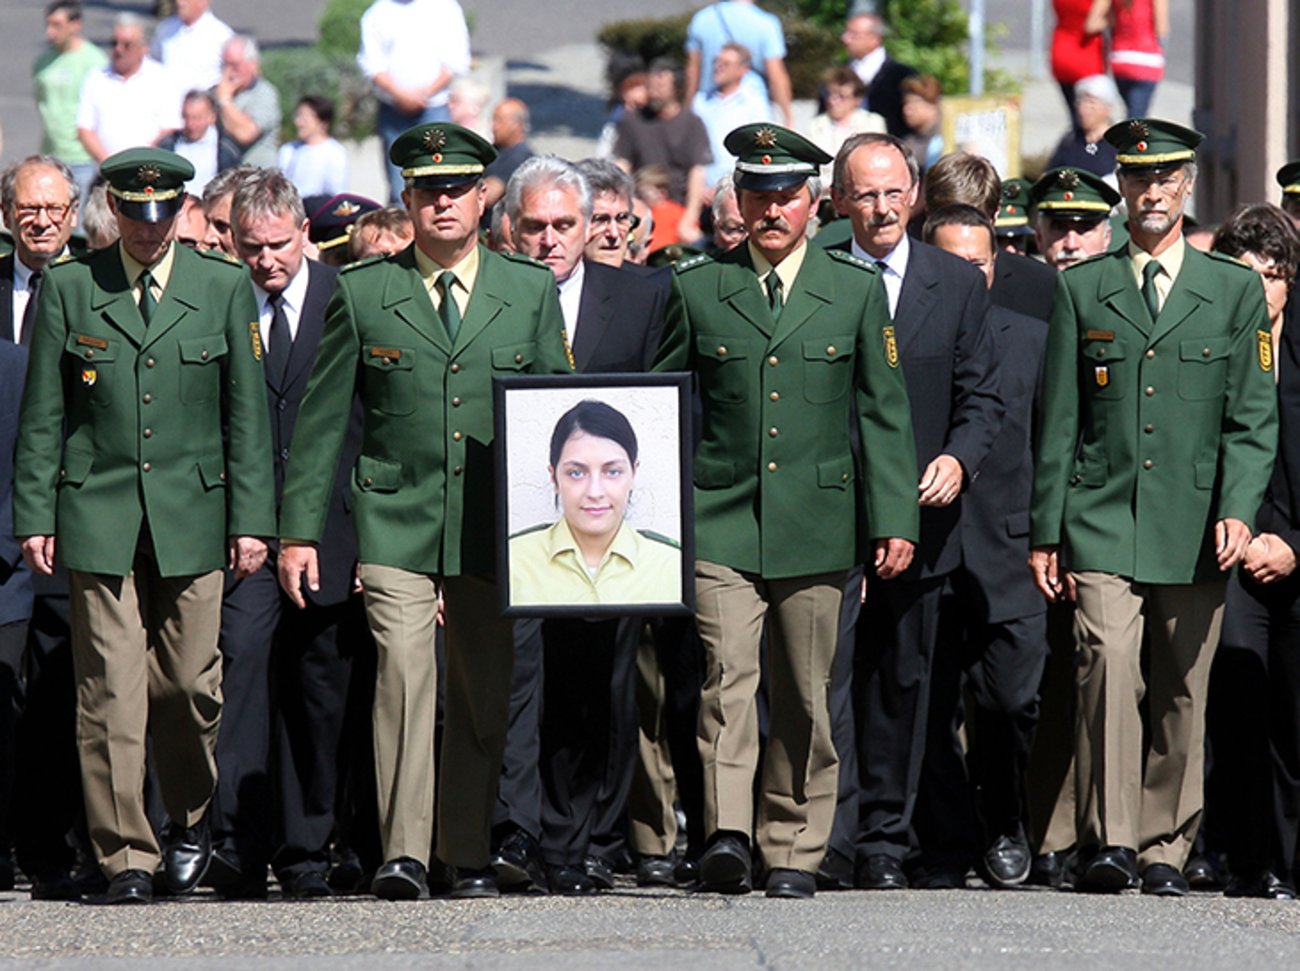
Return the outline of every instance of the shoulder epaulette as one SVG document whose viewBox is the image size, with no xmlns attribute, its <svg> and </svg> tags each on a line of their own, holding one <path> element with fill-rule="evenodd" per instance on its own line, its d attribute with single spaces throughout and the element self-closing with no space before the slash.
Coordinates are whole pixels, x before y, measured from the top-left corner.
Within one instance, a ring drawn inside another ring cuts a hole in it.
<svg viewBox="0 0 1300 971">
<path fill-rule="evenodd" d="M 237 258 L 218 249 L 210 249 L 208 250 L 193 250 L 200 256 L 217 262 L 235 267 L 241 267 L 245 265 Z"/>
<path fill-rule="evenodd" d="M 701 253 L 680 261 L 674 264 L 674 272 L 679 274 L 702 265 L 713 262 L 713 258 L 708 253 Z"/>
<path fill-rule="evenodd" d="M 513 252 L 504 252 L 499 254 L 509 260 L 535 268 L 546 270 L 550 273 L 550 268 L 547 264 L 521 253 Z"/>
<path fill-rule="evenodd" d="M 1089 256 L 1058 271 L 1063 273 L 1072 271 L 1079 267 L 1092 264 L 1100 261 L 1113 254 L 1109 251 Z"/>
<path fill-rule="evenodd" d="M 550 528 L 553 523 L 543 523 L 528 527 L 510 535 L 509 538 L 511 540 Z"/>
<path fill-rule="evenodd" d="M 880 271 L 874 263 L 864 260 L 850 252 L 830 248 L 822 250 L 833 259 L 839 262 L 848 264 L 875 273 Z"/>
<path fill-rule="evenodd" d="M 668 537 L 650 530 L 643 530 L 637 530 L 643 537 L 669 546 L 675 549 L 680 549 L 680 543 Z"/>
<path fill-rule="evenodd" d="M 78 260 L 88 254 L 83 253 L 80 257 L 76 254 L 69 252 L 56 257 L 49 265 L 52 267 L 58 266 Z"/>
<path fill-rule="evenodd" d="M 1229 264 L 1254 271 L 1250 265 L 1242 260 L 1216 251 L 1208 251 L 1204 254 L 1218 262 Z"/>
<path fill-rule="evenodd" d="M 338 269 L 340 273 L 346 273 L 362 267 L 374 264 L 388 258 L 384 253 L 378 253 L 356 261 L 348 263 Z"/>
</svg>

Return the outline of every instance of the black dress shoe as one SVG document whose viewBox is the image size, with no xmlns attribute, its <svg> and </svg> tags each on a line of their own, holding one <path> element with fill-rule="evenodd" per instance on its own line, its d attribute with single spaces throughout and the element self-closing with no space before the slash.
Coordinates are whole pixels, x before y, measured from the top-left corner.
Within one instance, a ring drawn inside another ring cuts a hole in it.
<svg viewBox="0 0 1300 971">
<path fill-rule="evenodd" d="M 457 867 L 450 894 L 451 898 L 460 899 L 493 898 L 498 897 L 500 893 L 494 870 L 490 867 L 483 870 Z"/>
<path fill-rule="evenodd" d="M 283 873 L 279 879 L 283 900 L 306 900 L 326 898 L 334 895 L 323 871 L 312 869 L 301 871 Z"/>
<path fill-rule="evenodd" d="M 885 854 L 874 854 L 866 857 L 856 866 L 855 883 L 857 888 L 871 890 L 896 890 L 907 889 L 909 884 L 900 862 Z"/>
<path fill-rule="evenodd" d="M 1217 857 L 1212 854 L 1199 854 L 1190 858 L 1183 870 L 1183 875 L 1192 889 L 1204 891 L 1213 891 L 1221 888 L 1223 883 L 1217 863 Z"/>
<path fill-rule="evenodd" d="M 360 859 L 354 852 L 348 851 L 329 869 L 327 881 L 332 891 L 337 895 L 351 895 L 359 893 L 368 885 Z M 214 864 L 217 854 L 214 850 Z"/>
<path fill-rule="evenodd" d="M 63 869 L 55 869 L 40 874 L 32 880 L 30 891 L 31 900 L 62 901 L 75 901 L 81 898 L 80 890 L 68 871 Z"/>
<path fill-rule="evenodd" d="M 787 868 L 774 868 L 769 873 L 766 884 L 766 896 L 770 898 L 801 899 L 808 899 L 814 896 L 817 884 L 816 876 L 811 872 Z"/>
<path fill-rule="evenodd" d="M 673 872 L 674 881 L 680 887 L 695 885 L 699 879 L 699 858 L 685 857 L 677 862 Z"/>
<path fill-rule="evenodd" d="M 538 844 L 532 835 L 521 829 L 514 828 L 501 842 L 493 856 L 491 862 L 500 890 L 504 892 L 527 891 L 540 888 L 544 884 Z"/>
<path fill-rule="evenodd" d="M 602 890 L 612 890 L 614 886 L 614 870 L 611 863 L 602 857 L 593 854 L 587 856 L 584 860 L 584 866 L 586 874 L 596 888 Z"/>
<path fill-rule="evenodd" d="M 400 857 L 385 863 L 377 870 L 371 884 L 371 893 L 380 899 L 391 900 L 406 900 L 427 899 L 429 895 L 426 866 L 421 862 L 408 857 Z"/>
<path fill-rule="evenodd" d="M 1028 877 L 1032 860 L 1032 855 L 1027 842 L 1023 837 L 1002 835 L 998 837 L 982 856 L 980 870 L 981 874 L 990 885 L 1002 888 L 1007 888 L 1023 884 Z"/>
<path fill-rule="evenodd" d="M 15 883 L 15 866 L 11 857 L 6 853 L 0 853 L 0 891 L 10 891 L 14 889 Z"/>
<path fill-rule="evenodd" d="M 1050 851 L 1033 857 L 1025 882 L 1030 885 L 1047 887 L 1059 889 L 1065 883 L 1068 874 L 1071 851 Z"/>
<path fill-rule="evenodd" d="M 1125 890 L 1135 888 L 1139 885 L 1135 850 L 1125 847 L 1110 846 L 1102 849 L 1087 863 L 1076 883 L 1076 889 L 1082 892 L 1097 893 L 1115 893 Z"/>
<path fill-rule="evenodd" d="M 1265 899 L 1288 900 L 1296 900 L 1296 889 L 1290 882 L 1269 871 L 1263 873 L 1235 874 L 1228 880 L 1223 893 L 1229 898 L 1252 897 Z"/>
<path fill-rule="evenodd" d="M 555 895 L 574 896 L 584 896 L 596 893 L 596 886 L 587 874 L 584 867 L 568 865 L 557 865 L 548 867 L 548 881 L 550 892 Z"/>
<path fill-rule="evenodd" d="M 1150 865 L 1143 871 L 1141 890 L 1143 894 L 1162 896 L 1186 896 L 1190 890 L 1189 884 L 1181 871 L 1175 866 L 1164 863 L 1155 863 Z"/>
<path fill-rule="evenodd" d="M 965 889 L 967 868 L 959 865 L 947 864 L 927 864 L 915 868 L 908 877 L 909 886 L 913 889 L 926 890 L 944 890 Z"/>
<path fill-rule="evenodd" d="M 110 880 L 105 897 L 106 904 L 142 904 L 151 902 L 153 898 L 153 876 L 144 870 L 132 869 L 119 873 Z"/>
<path fill-rule="evenodd" d="M 675 873 L 678 863 L 675 852 L 665 856 L 649 855 L 643 855 L 638 862 L 636 872 L 636 883 L 638 887 L 647 887 L 662 886 L 671 887 L 676 885 Z"/>
<path fill-rule="evenodd" d="M 829 848 L 815 874 L 817 889 L 832 891 L 855 889 L 854 862 L 835 850 Z"/>
<path fill-rule="evenodd" d="M 752 868 L 750 851 L 746 840 L 738 834 L 719 833 L 701 856 L 699 881 L 701 891 L 734 894 L 749 893 L 752 889 Z"/>
<path fill-rule="evenodd" d="M 167 889 L 174 894 L 187 894 L 197 887 L 207 871 L 212 851 L 211 837 L 206 815 L 192 827 L 183 827 L 170 820 L 164 828 L 161 836 L 164 881 Z"/>
</svg>

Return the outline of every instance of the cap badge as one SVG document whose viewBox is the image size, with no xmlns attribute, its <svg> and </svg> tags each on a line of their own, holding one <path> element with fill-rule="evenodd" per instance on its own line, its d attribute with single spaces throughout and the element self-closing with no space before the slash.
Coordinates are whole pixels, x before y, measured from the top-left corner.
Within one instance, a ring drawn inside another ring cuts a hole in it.
<svg viewBox="0 0 1300 971">
<path fill-rule="evenodd" d="M 1003 197 L 1009 200 L 1018 198 L 1022 188 L 1020 184 L 1016 183 L 1009 183 L 1003 186 Z"/>
<path fill-rule="evenodd" d="M 1062 188 L 1070 190 L 1077 188 L 1080 180 L 1078 174 L 1073 171 L 1065 171 L 1060 174 L 1058 181 Z"/>
<path fill-rule="evenodd" d="M 361 207 L 350 200 L 344 200 L 333 210 L 332 215 L 344 218 L 348 217 L 359 211 Z"/>
<path fill-rule="evenodd" d="M 755 136 L 755 143 L 758 147 L 770 149 L 776 147 L 778 137 L 775 130 L 765 127 L 758 130 Z"/>
<path fill-rule="evenodd" d="M 146 186 L 150 186 L 159 181 L 162 177 L 162 173 L 160 169 L 153 165 L 141 165 L 137 170 L 136 176 L 138 181 Z"/>
<path fill-rule="evenodd" d="M 1146 139 L 1150 137 L 1150 132 L 1146 123 L 1140 120 L 1134 119 L 1129 124 L 1129 129 L 1130 133 L 1134 138 L 1141 139 Z"/>
<path fill-rule="evenodd" d="M 434 128 L 426 132 L 423 137 L 423 144 L 426 149 L 432 153 L 437 152 L 446 146 L 447 140 L 446 134 L 440 129 Z"/>
</svg>

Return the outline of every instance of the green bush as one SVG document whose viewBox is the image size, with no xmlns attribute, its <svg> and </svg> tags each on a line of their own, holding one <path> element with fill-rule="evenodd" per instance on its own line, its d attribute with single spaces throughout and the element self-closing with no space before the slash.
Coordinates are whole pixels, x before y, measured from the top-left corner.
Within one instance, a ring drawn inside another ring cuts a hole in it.
<svg viewBox="0 0 1300 971">
<path fill-rule="evenodd" d="M 340 139 L 362 139 L 374 132 L 376 103 L 370 88 L 355 62 L 355 51 L 348 55 L 326 53 L 314 48 L 284 48 L 264 51 L 262 65 L 263 73 L 278 90 L 283 116 L 281 137 L 285 142 L 297 137 L 292 122 L 293 111 L 298 99 L 307 94 L 323 95 L 334 100 L 336 107 L 333 135 Z"/>
<path fill-rule="evenodd" d="M 356 57 L 360 44 L 359 19 L 374 0 L 330 0 L 318 21 L 318 34 L 317 49 L 324 53 Z"/>
</svg>

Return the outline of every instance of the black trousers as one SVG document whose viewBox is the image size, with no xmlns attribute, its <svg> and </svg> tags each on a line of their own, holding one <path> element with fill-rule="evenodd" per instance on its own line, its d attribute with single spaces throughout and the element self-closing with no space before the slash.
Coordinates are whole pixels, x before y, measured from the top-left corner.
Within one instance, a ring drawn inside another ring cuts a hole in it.
<svg viewBox="0 0 1300 971">
<path fill-rule="evenodd" d="M 1234 872 L 1247 877 L 1265 869 L 1288 878 L 1296 858 L 1298 830 L 1300 826 L 1300 577 L 1294 574 L 1271 585 L 1259 585 L 1239 574 L 1229 582 L 1221 641 L 1211 673 L 1207 727 L 1214 756 L 1207 796 L 1207 818 L 1213 818 Z"/>
<path fill-rule="evenodd" d="M 23 660 L 26 644 L 28 620 L 20 620 L 0 625 L 0 857 L 9 857 L 13 846 L 13 829 L 11 821 L 11 807 L 14 795 L 16 744 L 17 729 L 23 706 L 24 682 Z"/>
<path fill-rule="evenodd" d="M 542 619 L 524 618 L 514 622 L 515 662 L 512 677 L 509 721 L 503 759 L 502 773 L 493 818 L 493 844 L 499 843 L 511 830 L 520 829 L 539 840 L 541 833 L 541 791 L 539 734 L 541 721 L 543 659 Z"/>
</svg>

